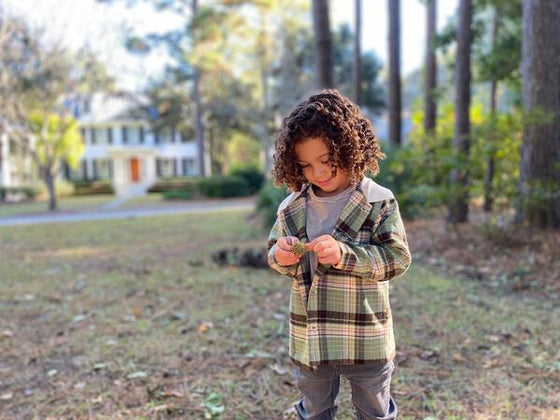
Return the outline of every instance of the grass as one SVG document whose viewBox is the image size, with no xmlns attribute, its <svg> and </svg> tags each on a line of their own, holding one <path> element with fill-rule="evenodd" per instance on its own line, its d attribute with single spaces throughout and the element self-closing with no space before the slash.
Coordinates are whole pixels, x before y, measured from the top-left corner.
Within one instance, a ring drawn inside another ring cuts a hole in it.
<svg viewBox="0 0 560 420">
<path fill-rule="evenodd" d="M 235 246 L 263 247 L 266 235 L 247 222 L 247 212 L 219 212 L 202 215 L 183 215 L 113 221 L 8 227 L 0 228 L 0 419 L 88 418 L 107 419 L 165 419 L 169 418 L 238 420 L 293 419 L 293 414 L 283 414 L 298 397 L 287 354 L 287 312 L 289 281 L 268 271 L 240 268 L 220 268 L 213 265 L 209 254 L 220 248 Z M 530 294 L 505 294 L 482 283 L 444 277 L 419 266 L 413 266 L 405 277 L 395 282 L 392 297 L 398 348 L 397 367 L 393 381 L 393 394 L 399 405 L 400 419 L 558 419 L 560 400 L 556 387 L 560 377 L 558 346 L 560 331 L 558 306 Z M 343 380 L 338 420 L 353 419 L 348 384 Z"/>
<path fill-rule="evenodd" d="M 114 199 L 114 195 L 100 195 L 96 196 L 79 196 L 63 197 L 58 200 L 58 210 L 67 211 L 77 211 L 89 209 L 96 209 L 108 203 Z M 31 202 L 13 203 L 0 203 L 0 217 L 8 217 L 37 214 L 48 213 L 48 201 L 29 201 Z"/>
</svg>

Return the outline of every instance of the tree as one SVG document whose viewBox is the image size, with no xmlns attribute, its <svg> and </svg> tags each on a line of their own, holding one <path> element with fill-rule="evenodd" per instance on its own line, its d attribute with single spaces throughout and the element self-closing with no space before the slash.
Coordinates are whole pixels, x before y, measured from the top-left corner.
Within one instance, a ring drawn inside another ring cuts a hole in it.
<svg viewBox="0 0 560 420">
<path fill-rule="evenodd" d="M 27 154 L 31 156 L 37 166 L 41 179 L 46 183 L 49 194 L 49 210 L 56 210 L 56 195 L 54 182 L 62 160 L 74 167 L 83 151 L 82 139 L 78 133 L 76 123 L 72 116 L 76 100 L 86 100 L 98 86 L 110 86 L 113 82 L 107 75 L 103 66 L 88 52 L 84 51 L 74 54 L 57 45 L 47 45 L 43 38 L 41 30 L 31 31 L 24 21 L 0 14 L 0 132 L 4 133 Z"/>
<path fill-rule="evenodd" d="M 401 92 L 400 69 L 400 0 L 388 0 L 389 32 L 389 47 L 389 91 L 388 95 L 389 101 L 389 138 L 394 144 L 399 145 L 402 143 L 401 134 Z"/>
<path fill-rule="evenodd" d="M 362 19 L 361 0 L 355 0 L 355 23 L 354 46 L 354 75 L 353 79 L 354 83 L 354 100 L 357 105 L 361 106 L 362 102 L 362 73 L 361 50 L 361 21 Z"/>
<path fill-rule="evenodd" d="M 424 127 L 426 133 L 434 133 L 436 128 L 437 106 L 436 100 L 437 72 L 436 51 L 435 46 L 436 28 L 437 0 L 428 0 L 426 7 L 427 22 L 426 27 L 426 48 L 425 75 L 424 111 L 425 109 Z"/>
<path fill-rule="evenodd" d="M 79 131 L 77 121 L 69 114 L 63 115 L 49 114 L 42 110 L 31 112 L 29 119 L 29 129 L 34 138 L 32 146 L 28 150 L 36 164 L 41 178 L 46 184 L 49 195 L 49 210 L 56 210 L 57 206 L 55 187 L 55 179 L 60 170 L 60 164 L 62 160 L 73 169 L 77 168 L 85 147 Z"/>
<path fill-rule="evenodd" d="M 560 2 L 551 0 L 547 1 L 523 0 L 522 82 L 523 88 L 523 110 L 530 116 L 539 115 L 541 118 L 533 118 L 524 126 L 520 174 L 520 191 L 522 200 L 518 210 L 518 217 L 529 225 L 540 228 L 560 229 L 560 73 L 560 37 L 558 37 L 558 22 L 560 22 Z"/>
<path fill-rule="evenodd" d="M 470 145 L 470 121 L 469 117 L 470 99 L 470 88 L 471 76 L 470 63 L 472 36 L 472 0 L 460 0 L 459 7 L 459 18 L 457 48 L 455 72 L 455 131 L 453 141 L 453 148 L 455 156 L 455 167 L 451 170 L 450 181 L 450 193 L 448 209 L 448 222 L 453 223 L 468 222 L 468 202 L 469 198 L 468 189 L 469 178 L 468 173 L 468 160 Z"/>
<path fill-rule="evenodd" d="M 313 0 L 313 10 L 312 14 L 313 18 L 314 38 L 315 69 L 316 73 L 316 87 L 319 89 L 334 88 L 333 76 L 332 41 L 330 31 L 328 0 Z"/>
</svg>

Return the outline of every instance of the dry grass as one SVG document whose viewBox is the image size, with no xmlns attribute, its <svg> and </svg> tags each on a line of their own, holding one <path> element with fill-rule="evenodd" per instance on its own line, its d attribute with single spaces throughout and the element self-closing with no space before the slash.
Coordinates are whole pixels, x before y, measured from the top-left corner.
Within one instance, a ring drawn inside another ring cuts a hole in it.
<svg viewBox="0 0 560 420">
<path fill-rule="evenodd" d="M 0 419 L 169 419 L 275 420 L 294 418 L 286 411 L 298 396 L 287 355 L 287 313 L 289 281 L 267 271 L 216 267 L 210 261 L 210 253 L 225 246 L 263 246 L 266 235 L 248 223 L 246 212 L 204 214 L 100 222 L 0 228 Z M 394 283 L 393 309 L 397 331 L 398 357 L 393 389 L 402 419 L 560 419 L 557 384 L 560 380 L 558 345 L 560 339 L 559 308 L 551 301 L 530 293 L 502 293 L 479 282 L 444 276 L 416 264 L 405 277 Z M 352 419 L 348 384 L 343 382 L 338 420 Z"/>
</svg>

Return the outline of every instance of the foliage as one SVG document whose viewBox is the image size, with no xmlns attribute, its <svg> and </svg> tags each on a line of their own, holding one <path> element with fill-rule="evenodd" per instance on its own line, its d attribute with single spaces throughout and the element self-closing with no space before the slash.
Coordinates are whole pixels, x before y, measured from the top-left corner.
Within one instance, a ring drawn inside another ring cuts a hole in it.
<svg viewBox="0 0 560 420">
<path fill-rule="evenodd" d="M 214 176 L 200 179 L 198 185 L 199 191 L 203 196 L 210 197 L 228 198 L 233 197 L 241 197 L 249 195 L 250 187 L 248 183 L 245 179 L 238 176 Z"/>
<path fill-rule="evenodd" d="M 38 163 L 42 166 L 51 168 L 55 174 L 58 170 L 58 166 L 60 161 L 66 162 L 72 169 L 76 169 L 85 148 L 79 130 L 77 121 L 73 117 L 47 113 L 43 110 L 32 111 L 29 117 L 29 128 L 30 132 L 35 138 L 34 151 L 36 155 Z"/>
<path fill-rule="evenodd" d="M 485 166 L 491 152 L 495 155 L 495 165 L 494 190 L 497 203 L 507 206 L 512 204 L 517 196 L 517 184 L 519 176 L 519 152 L 521 144 L 522 118 L 520 111 L 513 111 L 508 114 L 498 114 L 494 122 L 485 114 L 480 103 L 475 103 L 471 108 L 471 146 L 469 159 L 459 158 L 453 154 L 451 145 L 454 131 L 454 120 L 453 107 L 449 104 L 441 105 L 435 136 L 426 135 L 423 128 L 423 111 L 417 110 L 412 116 L 414 128 L 408 143 L 397 149 L 387 144 L 384 148 L 387 158 L 380 163 L 380 172 L 376 180 L 394 191 L 397 195 L 403 214 L 410 218 L 421 216 L 432 208 L 447 202 L 449 198 L 449 175 L 452 168 L 465 168 L 469 171 L 471 182 L 469 188 L 471 196 L 482 196 L 484 189 Z M 491 127 L 494 131 L 494 137 L 490 139 Z"/>
<path fill-rule="evenodd" d="M 190 187 L 178 190 L 168 190 L 163 193 L 164 200 L 188 200 L 193 198 L 196 194 L 196 186 L 190 186 Z"/>
<path fill-rule="evenodd" d="M 74 195 L 91 195 L 110 194 L 114 194 L 114 188 L 111 181 L 105 180 L 96 180 L 92 181 L 88 180 L 73 181 L 74 187 Z"/>
<path fill-rule="evenodd" d="M 7 187 L 0 186 L 0 202 L 5 201 L 8 196 L 17 196 L 17 197 L 21 196 L 25 199 L 33 199 L 37 196 L 38 192 L 35 188 L 29 186 Z"/>
<path fill-rule="evenodd" d="M 281 202 L 288 196 L 288 192 L 287 188 L 277 188 L 270 182 L 266 182 L 259 192 L 257 197 L 256 210 L 262 217 L 264 226 L 266 229 L 270 229 L 273 225 L 276 219 L 277 210 Z"/>
<path fill-rule="evenodd" d="M 230 174 L 234 176 L 238 176 L 245 179 L 249 185 L 249 190 L 250 194 L 253 194 L 260 190 L 263 185 L 265 181 L 265 177 L 262 171 L 254 167 L 248 166 L 246 167 L 239 167 L 232 170 Z"/>
<path fill-rule="evenodd" d="M 174 178 L 160 179 L 153 185 L 148 189 L 148 193 L 159 193 L 174 190 L 184 190 L 192 188 L 196 186 L 198 182 L 198 178 L 194 177 L 178 177 Z"/>
</svg>

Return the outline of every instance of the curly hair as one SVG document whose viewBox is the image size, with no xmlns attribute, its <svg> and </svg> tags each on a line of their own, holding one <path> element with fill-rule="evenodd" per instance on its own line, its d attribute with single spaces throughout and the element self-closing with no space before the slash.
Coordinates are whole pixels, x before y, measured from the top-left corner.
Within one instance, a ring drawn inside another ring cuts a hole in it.
<svg viewBox="0 0 560 420">
<path fill-rule="evenodd" d="M 369 168 L 373 176 L 379 172 L 378 160 L 385 157 L 381 150 L 369 120 L 364 117 L 358 106 L 342 95 L 336 90 L 324 90 L 302 102 L 284 119 L 275 140 L 274 162 L 272 174 L 275 185 L 279 186 L 286 185 L 293 191 L 298 191 L 306 181 L 301 168 L 298 164 L 295 149 L 296 144 L 312 138 L 322 138 L 329 150 L 329 157 L 332 167 L 346 170 L 352 183 L 358 182 Z"/>
</svg>

